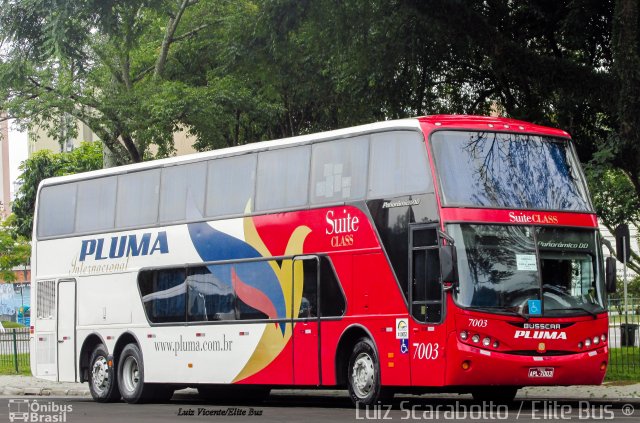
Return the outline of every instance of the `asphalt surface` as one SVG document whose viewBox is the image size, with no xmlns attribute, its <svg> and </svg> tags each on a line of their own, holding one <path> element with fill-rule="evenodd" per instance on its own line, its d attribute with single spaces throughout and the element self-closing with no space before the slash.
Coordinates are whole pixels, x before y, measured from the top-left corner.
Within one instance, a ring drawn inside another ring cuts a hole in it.
<svg viewBox="0 0 640 423">
<path fill-rule="evenodd" d="M 125 403 L 99 404 L 88 398 L 78 397 L 36 397 L 0 398 L 0 423 L 10 421 L 10 412 L 16 421 L 101 422 L 147 422 L 152 423 L 185 421 L 230 422 L 343 422 L 377 420 L 400 421 L 505 421 L 532 422 L 566 420 L 581 421 L 606 420 L 628 422 L 640 422 L 640 402 L 596 399 L 577 401 L 537 399 L 517 400 L 508 407 L 490 402 L 480 403 L 471 401 L 467 396 L 431 396 L 427 397 L 397 396 L 390 408 L 384 406 L 355 410 L 346 396 L 331 396 L 323 394 L 283 395 L 275 393 L 266 401 L 261 403 L 248 401 L 235 404 L 215 404 L 203 402 L 195 395 L 177 395 L 169 403 L 159 404 L 130 405 Z M 27 420 L 20 420 L 24 412 L 28 412 Z"/>
</svg>

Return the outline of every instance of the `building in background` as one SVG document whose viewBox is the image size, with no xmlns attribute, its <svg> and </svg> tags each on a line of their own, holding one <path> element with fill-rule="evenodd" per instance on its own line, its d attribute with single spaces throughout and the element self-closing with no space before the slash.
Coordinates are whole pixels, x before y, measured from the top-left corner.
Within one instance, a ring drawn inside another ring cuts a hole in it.
<svg viewBox="0 0 640 423">
<path fill-rule="evenodd" d="M 63 152 L 69 152 L 78 147 L 81 142 L 90 142 L 100 140 L 85 123 L 76 120 L 76 130 L 77 136 L 73 137 L 62 137 L 65 141 L 61 143 L 53 138 L 43 129 L 39 129 L 29 135 L 28 140 L 29 147 L 28 152 L 30 158 L 35 152 L 43 150 L 49 150 L 56 153 Z M 174 139 L 176 155 L 183 155 L 197 152 L 192 146 L 195 141 L 194 137 L 188 135 L 187 131 L 183 130 L 174 134 Z"/>
</svg>

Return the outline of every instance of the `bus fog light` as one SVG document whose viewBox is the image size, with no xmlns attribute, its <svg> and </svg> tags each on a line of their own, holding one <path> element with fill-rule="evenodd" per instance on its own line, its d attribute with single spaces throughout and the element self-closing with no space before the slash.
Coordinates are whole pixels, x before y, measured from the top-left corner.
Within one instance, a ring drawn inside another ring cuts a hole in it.
<svg viewBox="0 0 640 423">
<path fill-rule="evenodd" d="M 467 340 L 468 338 L 468 332 L 464 331 L 461 331 L 459 335 L 462 340 Z"/>
<path fill-rule="evenodd" d="M 485 337 L 482 342 L 483 344 L 483 346 L 488 347 L 491 343 L 491 341 L 489 337 Z"/>
<path fill-rule="evenodd" d="M 468 370 L 470 368 L 471 364 L 471 362 L 467 360 L 466 360 L 461 363 L 462 370 Z"/>
<path fill-rule="evenodd" d="M 599 344 L 600 340 L 600 338 L 596 336 L 593 338 L 593 342 L 595 346 L 596 345 Z"/>
<path fill-rule="evenodd" d="M 585 340 L 585 347 L 587 347 L 587 348 L 591 346 L 591 338 L 590 340 L 589 338 Z"/>
<path fill-rule="evenodd" d="M 472 336 L 472 340 L 474 343 L 478 343 L 480 340 L 480 336 L 476 334 Z"/>
</svg>

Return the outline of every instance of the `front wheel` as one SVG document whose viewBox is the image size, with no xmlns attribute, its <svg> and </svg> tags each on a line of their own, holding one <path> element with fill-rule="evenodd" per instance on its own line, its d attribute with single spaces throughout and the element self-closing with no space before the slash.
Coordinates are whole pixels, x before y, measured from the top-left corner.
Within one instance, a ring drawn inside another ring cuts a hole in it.
<svg viewBox="0 0 640 423">
<path fill-rule="evenodd" d="M 123 350 L 118 361 L 118 384 L 123 399 L 128 403 L 141 403 L 148 402 L 154 399 L 154 386 L 144 382 L 144 365 L 141 351 L 136 344 L 128 344 Z"/>
<path fill-rule="evenodd" d="M 361 405 L 368 406 L 381 402 L 387 402 L 391 400 L 393 396 L 393 392 L 381 386 L 379 362 L 375 348 L 372 341 L 367 338 L 362 338 L 356 343 L 349 359 L 347 381 L 348 379 L 348 390 L 352 401 L 357 407 Z"/>
<path fill-rule="evenodd" d="M 112 363 L 109 359 L 106 347 L 102 344 L 98 344 L 91 354 L 90 361 L 89 389 L 93 399 L 98 402 L 104 403 L 116 401 L 120 399 L 120 394 L 116 378 L 116 371 Z"/>
</svg>

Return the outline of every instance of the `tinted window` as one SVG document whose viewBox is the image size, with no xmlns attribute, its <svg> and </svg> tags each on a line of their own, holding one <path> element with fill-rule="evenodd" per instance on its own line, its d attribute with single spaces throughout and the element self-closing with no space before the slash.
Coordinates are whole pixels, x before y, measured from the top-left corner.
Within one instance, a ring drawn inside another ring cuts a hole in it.
<svg viewBox="0 0 640 423">
<path fill-rule="evenodd" d="M 85 232 L 111 229 L 114 227 L 115 215 L 116 195 L 117 181 L 116 177 L 107 177 L 80 182 L 78 185 L 77 202 L 76 232 Z"/>
<path fill-rule="evenodd" d="M 371 159 L 368 198 L 382 198 L 414 193 L 431 192 L 433 191 L 424 141 L 420 133 L 406 131 L 402 132 L 388 132 L 371 135 Z"/>
<path fill-rule="evenodd" d="M 44 187 L 41 191 L 39 200 L 38 215 L 38 236 L 44 237 L 68 234 L 73 232 L 74 226 L 76 203 L 76 189 L 77 185 L 73 183 Z"/>
<path fill-rule="evenodd" d="M 531 209 L 589 211 L 590 207 L 586 194 L 585 185 L 578 168 L 579 164 L 574 160 L 569 148 L 569 141 L 523 134 L 511 134 L 484 132 L 464 132 L 442 131 L 433 134 L 431 138 L 437 169 L 442 186 L 443 198 L 446 205 L 452 205 Z"/>
<path fill-rule="evenodd" d="M 143 271 L 139 274 L 139 286 L 143 304 L 149 320 L 154 323 L 179 322 L 185 322 L 185 302 L 186 298 L 185 269 L 170 269 L 164 270 Z"/>
<path fill-rule="evenodd" d="M 248 203 L 253 197 L 255 182 L 256 155 L 254 154 L 218 159 L 210 161 L 208 167 L 206 209 L 207 216 L 219 216 L 235 214 L 243 214 Z"/>
<path fill-rule="evenodd" d="M 256 196 L 256 210 L 273 210 L 301 206 L 307 204 L 308 175 L 310 147 L 309 146 L 289 148 L 259 153 L 258 160 L 258 180 Z"/>
<path fill-rule="evenodd" d="M 327 257 L 321 257 L 320 264 L 320 306 L 321 316 L 328 317 L 337 316 L 341 316 L 344 314 L 346 307 L 346 302 L 333 267 Z"/>
<path fill-rule="evenodd" d="M 206 175 L 206 162 L 181 165 L 169 167 L 162 169 L 159 218 L 160 222 L 177 221 L 188 219 L 198 219 L 203 218 Z"/>
<path fill-rule="evenodd" d="M 117 228 L 156 223 L 158 212 L 160 173 L 159 169 L 131 173 L 118 176 L 118 184 L 116 226 Z"/>
<path fill-rule="evenodd" d="M 357 199 L 361 199 L 365 196 L 368 156 L 368 137 L 358 137 L 349 139 L 314 144 L 312 155 L 311 204 L 317 204 L 347 201 Z"/>
<path fill-rule="evenodd" d="M 300 275 L 299 271 L 302 270 L 302 280 L 296 279 L 296 284 L 302 283 L 302 296 L 297 317 L 300 318 L 312 318 L 318 316 L 317 302 L 318 270 L 318 260 L 314 258 L 312 259 L 298 260 L 294 261 L 295 269 L 296 270 L 295 275 Z"/>
<path fill-rule="evenodd" d="M 187 279 L 187 285 L 188 303 L 187 316 L 189 321 L 208 321 L 235 320 L 235 295 L 231 285 L 218 279 L 211 273 L 207 267 L 199 267 L 190 270 Z"/>
</svg>

